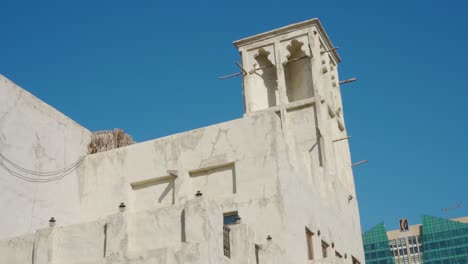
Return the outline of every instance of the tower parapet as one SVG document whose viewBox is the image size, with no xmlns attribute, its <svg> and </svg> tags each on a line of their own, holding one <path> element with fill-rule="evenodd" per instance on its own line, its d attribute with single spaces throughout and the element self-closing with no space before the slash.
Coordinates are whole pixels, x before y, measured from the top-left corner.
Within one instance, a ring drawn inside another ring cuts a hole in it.
<svg viewBox="0 0 468 264">
<path fill-rule="evenodd" d="M 338 91 L 332 91 L 337 89 L 339 85 L 338 80 L 337 65 L 341 60 L 335 48 L 328 37 L 318 19 L 313 19 L 294 24 L 246 38 L 234 42 L 241 55 L 243 68 L 247 71 L 243 81 L 245 108 L 246 115 L 253 112 L 312 98 L 325 98 L 329 99 L 335 111 L 341 106 L 341 99 Z"/>
</svg>

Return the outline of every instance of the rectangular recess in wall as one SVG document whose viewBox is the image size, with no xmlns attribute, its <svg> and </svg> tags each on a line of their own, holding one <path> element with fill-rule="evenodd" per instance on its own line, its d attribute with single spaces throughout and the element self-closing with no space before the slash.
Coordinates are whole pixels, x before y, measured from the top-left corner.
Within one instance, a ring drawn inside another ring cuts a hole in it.
<svg viewBox="0 0 468 264">
<path fill-rule="evenodd" d="M 313 244 L 313 234 L 307 227 L 305 228 L 306 238 L 307 246 L 308 260 L 312 260 L 314 259 Z"/>
<path fill-rule="evenodd" d="M 191 184 L 192 192 L 194 195 L 197 191 L 201 191 L 204 195 L 213 196 L 223 196 L 236 193 L 236 182 L 235 163 L 226 163 L 221 165 L 198 169 L 190 171 L 189 172 Z"/>
<path fill-rule="evenodd" d="M 131 183 L 132 190 L 134 191 L 134 206 L 136 210 L 143 209 L 148 209 L 156 207 L 154 206 L 167 205 L 173 205 L 175 200 L 174 183 L 176 177 L 169 175 L 167 176 L 151 178 L 146 180 Z"/>
<path fill-rule="evenodd" d="M 327 242 L 326 244 L 326 242 L 322 240 L 321 242 L 322 252 L 323 258 L 327 258 L 328 256 L 328 250 L 329 246 Z"/>
</svg>

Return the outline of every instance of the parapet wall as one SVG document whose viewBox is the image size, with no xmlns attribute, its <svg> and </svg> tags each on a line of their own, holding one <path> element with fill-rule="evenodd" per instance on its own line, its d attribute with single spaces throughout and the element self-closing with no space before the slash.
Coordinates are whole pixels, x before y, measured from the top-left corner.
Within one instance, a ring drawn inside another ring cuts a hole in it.
<svg viewBox="0 0 468 264">
<path fill-rule="evenodd" d="M 254 243 L 255 232 L 245 224 L 241 223 L 227 226 L 230 231 L 227 240 L 223 233 L 222 206 L 214 201 L 203 198 L 199 198 L 188 201 L 184 206 L 161 208 L 138 213 L 120 212 L 95 221 L 69 226 L 61 226 L 59 221 L 56 226 L 38 230 L 33 234 L 7 239 L 0 240 L 0 254 L 4 263 L 15 264 L 31 263 L 36 264 L 101 264 L 108 263 L 121 264 L 126 263 L 137 264 L 148 264 L 152 263 L 165 264 L 218 264 L 222 263 L 231 264 L 237 263 L 248 264 L 274 264 L 287 263 L 283 258 L 284 252 L 276 243 L 274 239 L 258 244 Z M 333 257 L 307 263 L 346 263 L 343 259 Z M 229 256 L 224 255 L 223 249 L 226 245 L 229 249 Z"/>
<path fill-rule="evenodd" d="M 0 254 L 4 263 L 15 264 L 31 263 L 36 264 L 50 264 L 67 263 L 71 264 L 86 263 L 137 263 L 141 264 L 148 263 L 170 264 L 209 263 L 255 263 L 255 247 L 252 242 L 253 236 L 251 231 L 246 231 L 246 225 L 241 224 L 231 226 L 230 243 L 232 255 L 228 258 L 223 255 L 223 232 L 222 209 L 220 205 L 203 197 L 188 201 L 184 206 L 162 208 L 135 213 L 125 212 L 120 212 L 95 221 L 69 226 L 62 226 L 57 221 L 57 226 L 39 230 L 34 234 L 8 239 L 0 240 Z"/>
</svg>

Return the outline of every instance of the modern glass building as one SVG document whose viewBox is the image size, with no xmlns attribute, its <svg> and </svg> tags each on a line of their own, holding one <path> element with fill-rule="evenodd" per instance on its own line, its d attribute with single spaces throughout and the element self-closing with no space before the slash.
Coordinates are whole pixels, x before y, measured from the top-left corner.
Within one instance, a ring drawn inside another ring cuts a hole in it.
<svg viewBox="0 0 468 264">
<path fill-rule="evenodd" d="M 368 231 L 363 234 L 363 240 L 365 253 L 366 263 L 373 264 L 381 263 L 382 264 L 394 264 L 392 253 L 389 247 L 389 242 L 384 224 L 385 223 L 380 223 Z"/>
<path fill-rule="evenodd" d="M 366 259 L 366 263 L 373 264 L 386 264 L 390 263 L 401 264 L 468 264 L 468 217 L 459 218 L 451 220 L 447 219 L 429 216 L 423 216 L 422 224 L 410 226 L 405 218 L 400 221 L 400 229 L 387 231 L 382 222 L 363 234 L 364 247 Z"/>
<path fill-rule="evenodd" d="M 423 262 L 427 264 L 464 264 L 468 263 L 468 224 L 435 217 L 423 216 L 422 226 L 424 247 L 424 253 Z"/>
</svg>

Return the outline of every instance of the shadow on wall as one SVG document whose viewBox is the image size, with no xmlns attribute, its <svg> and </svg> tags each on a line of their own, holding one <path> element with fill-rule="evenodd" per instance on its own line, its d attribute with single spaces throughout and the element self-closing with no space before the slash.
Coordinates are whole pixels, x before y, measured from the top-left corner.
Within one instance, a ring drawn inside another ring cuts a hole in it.
<svg viewBox="0 0 468 264">
<path fill-rule="evenodd" d="M 304 44 L 296 40 L 292 40 L 291 45 L 286 46 L 290 54 L 287 58 L 288 60 L 284 67 L 286 86 L 288 102 L 292 102 L 313 97 L 312 77 L 311 72 L 311 63 L 310 59 L 304 59 L 307 58 L 306 53 L 301 49 Z"/>
<path fill-rule="evenodd" d="M 200 191 L 209 195 L 218 196 L 224 196 L 237 193 L 235 163 L 229 163 L 220 166 L 209 168 L 204 168 L 189 172 L 190 176 L 192 189 L 192 193 L 197 193 L 195 192 Z"/>
<path fill-rule="evenodd" d="M 272 107 L 278 105 L 277 94 L 277 75 L 276 68 L 273 64 L 268 58 L 268 55 L 270 55 L 270 52 L 263 49 L 260 49 L 258 54 L 255 58 L 261 70 L 261 75 L 255 71 L 254 73 L 262 79 L 264 83 L 266 90 L 268 101 L 268 107 Z"/>
<path fill-rule="evenodd" d="M 134 192 L 135 197 L 135 201 L 134 205 L 137 210 L 145 209 L 149 206 L 152 207 L 153 205 L 157 207 L 164 205 L 173 205 L 175 202 L 175 178 L 168 175 L 167 177 L 152 179 L 148 181 L 139 183 L 135 183 L 131 185 Z"/>
</svg>

